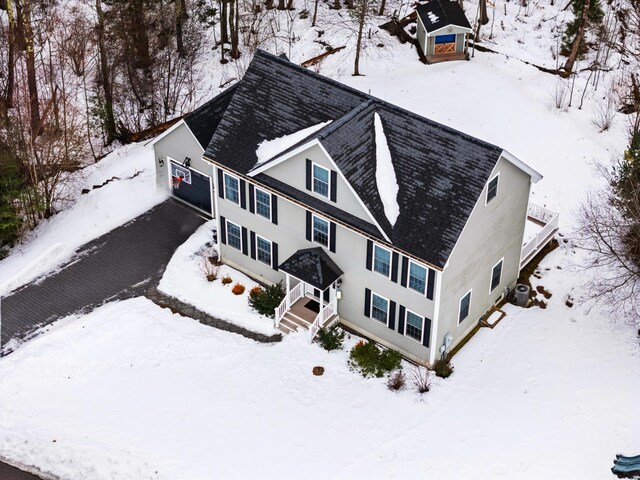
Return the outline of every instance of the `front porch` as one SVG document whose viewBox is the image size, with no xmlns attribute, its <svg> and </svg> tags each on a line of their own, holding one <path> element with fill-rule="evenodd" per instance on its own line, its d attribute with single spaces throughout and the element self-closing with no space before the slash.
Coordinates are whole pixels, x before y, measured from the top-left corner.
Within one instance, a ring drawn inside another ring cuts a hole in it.
<svg viewBox="0 0 640 480">
<path fill-rule="evenodd" d="M 284 333 L 290 333 L 301 328 L 309 331 L 309 341 L 312 342 L 320 328 L 331 326 L 339 320 L 338 310 L 339 290 L 343 273 L 321 247 L 299 250 L 278 267 L 286 276 L 286 292 L 285 297 L 275 311 L 275 326 Z"/>
</svg>

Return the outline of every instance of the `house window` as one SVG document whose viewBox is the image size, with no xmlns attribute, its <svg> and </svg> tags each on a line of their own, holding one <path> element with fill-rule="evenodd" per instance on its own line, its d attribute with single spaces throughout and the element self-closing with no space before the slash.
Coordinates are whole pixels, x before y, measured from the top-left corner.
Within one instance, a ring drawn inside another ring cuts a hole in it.
<svg viewBox="0 0 640 480">
<path fill-rule="evenodd" d="M 260 215 L 269 220 L 271 220 L 271 195 L 264 191 L 259 189 L 255 189 L 255 208 L 256 214 Z"/>
<path fill-rule="evenodd" d="M 236 204 L 240 204 L 239 186 L 239 182 L 238 178 L 231 176 L 224 172 L 224 188 L 225 198 L 230 201 Z"/>
<path fill-rule="evenodd" d="M 496 175 L 494 178 L 489 181 L 487 189 L 487 193 L 486 204 L 487 204 L 498 195 L 498 189 L 499 175 Z"/>
<path fill-rule="evenodd" d="M 226 226 L 227 244 L 232 247 L 238 250 L 242 251 L 241 228 L 240 226 L 231 222 L 227 220 Z"/>
<path fill-rule="evenodd" d="M 454 34 L 451 34 L 447 35 L 439 35 L 435 37 L 435 43 L 438 44 L 448 43 L 452 43 L 456 41 L 456 35 Z"/>
<path fill-rule="evenodd" d="M 313 218 L 313 241 L 322 245 L 328 248 L 329 242 L 329 222 L 314 215 Z"/>
<path fill-rule="evenodd" d="M 459 324 L 468 317 L 470 309 L 471 290 L 460 300 L 459 313 L 459 317 L 458 324 Z"/>
<path fill-rule="evenodd" d="M 375 319 L 387 324 L 388 320 L 389 302 L 388 300 L 372 292 L 371 297 L 371 318 Z"/>
<path fill-rule="evenodd" d="M 271 246 L 271 242 L 259 236 L 256 236 L 256 240 L 257 260 L 270 266 L 271 266 L 271 253 L 272 249 Z"/>
<path fill-rule="evenodd" d="M 406 309 L 405 335 L 410 337 L 422 343 L 423 327 L 424 321 L 424 317 L 416 314 Z"/>
<path fill-rule="evenodd" d="M 171 177 L 177 177 L 181 178 L 183 182 L 187 184 L 191 184 L 191 171 L 187 168 L 171 163 Z"/>
<path fill-rule="evenodd" d="M 500 285 L 501 281 L 502 268 L 503 264 L 503 260 L 501 260 L 493 267 L 491 277 L 491 285 L 490 290 L 491 292 L 497 288 Z"/>
<path fill-rule="evenodd" d="M 388 278 L 390 276 L 391 264 L 391 253 L 390 251 L 379 246 L 375 244 L 374 249 L 374 253 L 373 270 L 383 275 Z"/>
<path fill-rule="evenodd" d="M 313 166 L 313 192 L 317 193 L 325 197 L 329 198 L 329 181 L 330 175 L 329 170 L 314 163 Z"/>
<path fill-rule="evenodd" d="M 408 287 L 424 295 L 427 281 L 427 269 L 411 261 L 410 263 L 409 270 Z"/>
</svg>

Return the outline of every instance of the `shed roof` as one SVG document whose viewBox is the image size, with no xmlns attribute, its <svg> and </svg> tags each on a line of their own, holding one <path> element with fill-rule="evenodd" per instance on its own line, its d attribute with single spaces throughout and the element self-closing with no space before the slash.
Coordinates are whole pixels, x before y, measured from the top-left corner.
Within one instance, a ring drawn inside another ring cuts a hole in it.
<svg viewBox="0 0 640 480">
<path fill-rule="evenodd" d="M 415 9 L 427 32 L 433 32 L 441 29 L 447 26 L 453 25 L 471 30 L 471 26 L 465 14 L 463 9 L 458 2 L 450 0 L 430 0 L 429 2 L 420 5 Z"/>
</svg>

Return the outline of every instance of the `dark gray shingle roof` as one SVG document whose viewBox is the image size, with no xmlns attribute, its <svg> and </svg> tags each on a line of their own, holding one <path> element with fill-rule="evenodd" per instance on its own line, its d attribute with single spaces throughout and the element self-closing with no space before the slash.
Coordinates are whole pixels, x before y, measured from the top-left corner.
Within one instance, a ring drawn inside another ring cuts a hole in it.
<svg viewBox="0 0 640 480">
<path fill-rule="evenodd" d="M 222 118 L 224 113 L 230 102 L 237 87 L 237 84 L 222 92 L 211 100 L 205 103 L 185 116 L 184 121 L 201 145 L 204 150 L 207 147 Z"/>
<path fill-rule="evenodd" d="M 310 137 L 319 139 L 377 222 L 396 247 L 439 268 L 444 266 L 502 151 L 500 148 L 382 101 L 262 51 L 258 51 L 238 88 L 206 150 L 205 156 L 241 174 L 247 174 L 256 164 L 256 148 L 261 141 L 280 137 L 329 120 L 333 121 Z M 385 215 L 375 178 L 376 169 L 374 119 L 375 112 L 380 114 L 399 186 L 398 199 L 400 214 L 395 225 L 391 225 Z M 334 204 L 320 200 L 269 177 L 267 170 L 254 179 L 377 238 L 382 236 L 374 225 L 337 209 Z"/>
<path fill-rule="evenodd" d="M 335 281 L 343 275 L 342 271 L 320 246 L 315 248 L 303 249 L 296 252 L 278 267 L 279 269 L 321 290 L 325 290 Z"/>
<path fill-rule="evenodd" d="M 418 6 L 416 10 L 427 32 L 433 32 L 449 25 L 454 25 L 470 29 L 471 27 L 469 22 L 465 15 L 464 11 L 458 2 L 449 0 L 430 0 L 429 2 Z"/>
</svg>

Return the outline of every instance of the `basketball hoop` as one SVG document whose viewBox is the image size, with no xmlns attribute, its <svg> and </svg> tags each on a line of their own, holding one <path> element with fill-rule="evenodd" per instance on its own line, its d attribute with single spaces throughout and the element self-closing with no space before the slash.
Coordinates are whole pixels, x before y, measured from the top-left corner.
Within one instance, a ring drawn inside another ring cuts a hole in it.
<svg viewBox="0 0 640 480">
<path fill-rule="evenodd" d="M 181 182 L 182 184 L 183 177 L 179 176 L 172 176 L 172 186 L 175 190 L 179 189 Z"/>
</svg>

